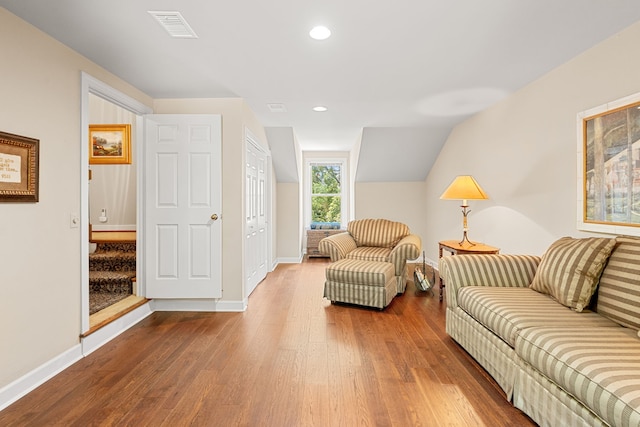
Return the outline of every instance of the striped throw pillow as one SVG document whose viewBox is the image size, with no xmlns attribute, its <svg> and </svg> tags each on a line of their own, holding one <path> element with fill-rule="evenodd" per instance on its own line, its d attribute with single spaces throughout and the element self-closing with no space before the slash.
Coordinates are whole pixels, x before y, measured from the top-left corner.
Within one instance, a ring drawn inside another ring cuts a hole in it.
<svg viewBox="0 0 640 427">
<path fill-rule="evenodd" d="M 533 290 L 550 295 L 561 304 L 580 312 L 587 307 L 594 292 L 603 269 L 616 242 L 616 238 L 585 238 L 579 239 L 568 237 L 563 237 L 552 244 L 543 256 L 530 286 Z"/>
<path fill-rule="evenodd" d="M 599 313 L 624 326 L 640 330 L 640 238 L 618 236 L 616 245 L 602 274 L 599 284 L 596 309 Z"/>
</svg>

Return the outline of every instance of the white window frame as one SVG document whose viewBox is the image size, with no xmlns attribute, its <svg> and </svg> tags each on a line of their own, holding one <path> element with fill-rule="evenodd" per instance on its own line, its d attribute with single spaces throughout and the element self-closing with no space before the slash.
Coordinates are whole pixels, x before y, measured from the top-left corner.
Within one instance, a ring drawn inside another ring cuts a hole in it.
<svg viewBox="0 0 640 427">
<path fill-rule="evenodd" d="M 310 158 L 305 161 L 305 183 L 304 192 L 305 228 L 310 228 L 311 222 L 311 190 L 312 186 L 311 167 L 315 165 L 331 164 L 340 165 L 340 174 L 341 190 L 340 194 L 341 200 L 341 229 L 346 229 L 348 221 L 349 194 L 348 171 L 348 159 L 342 157 L 338 158 Z"/>
</svg>

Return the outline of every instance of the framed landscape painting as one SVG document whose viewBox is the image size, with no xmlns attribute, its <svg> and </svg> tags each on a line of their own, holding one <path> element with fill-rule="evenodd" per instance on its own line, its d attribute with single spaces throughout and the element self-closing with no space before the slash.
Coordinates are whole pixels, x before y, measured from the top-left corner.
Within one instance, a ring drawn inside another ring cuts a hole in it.
<svg viewBox="0 0 640 427">
<path fill-rule="evenodd" d="M 131 164 L 131 124 L 95 124 L 89 126 L 89 164 Z"/>
<path fill-rule="evenodd" d="M 640 97 L 634 96 L 586 112 L 580 121 L 582 153 L 581 182 L 581 202 L 579 206 L 581 217 L 579 222 L 584 230 L 607 232 L 607 233 L 640 235 Z"/>
</svg>

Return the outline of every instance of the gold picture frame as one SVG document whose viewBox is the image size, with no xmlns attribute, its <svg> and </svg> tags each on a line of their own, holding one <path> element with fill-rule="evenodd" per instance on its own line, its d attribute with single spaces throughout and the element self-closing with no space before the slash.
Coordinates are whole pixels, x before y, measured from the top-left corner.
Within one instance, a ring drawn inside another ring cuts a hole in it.
<svg viewBox="0 0 640 427">
<path fill-rule="evenodd" d="M 35 139 L 8 133 L 0 132 L 0 202 L 38 202 L 39 192 L 39 140 Z"/>
<path fill-rule="evenodd" d="M 618 234 L 640 235 L 640 93 L 583 112 L 578 115 L 581 159 L 579 179 L 579 207 L 578 229 L 590 231 Z"/>
<path fill-rule="evenodd" d="M 89 126 L 89 164 L 131 164 L 131 124 L 93 124 Z"/>
</svg>

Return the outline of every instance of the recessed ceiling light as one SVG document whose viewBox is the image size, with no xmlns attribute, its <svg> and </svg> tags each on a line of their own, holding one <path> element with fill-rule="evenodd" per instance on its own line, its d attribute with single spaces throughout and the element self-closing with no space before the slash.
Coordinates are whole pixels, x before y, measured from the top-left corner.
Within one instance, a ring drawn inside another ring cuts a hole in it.
<svg viewBox="0 0 640 427">
<path fill-rule="evenodd" d="M 323 26 L 317 26 L 310 30 L 309 34 L 313 39 L 318 40 L 324 40 L 330 37 L 331 33 L 331 32 L 327 27 Z"/>
<path fill-rule="evenodd" d="M 328 110 L 329 109 L 325 106 L 316 106 L 311 109 L 316 112 L 324 112 Z"/>
</svg>

